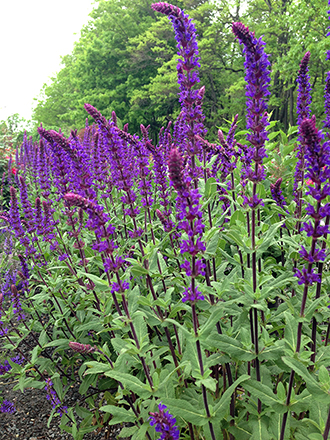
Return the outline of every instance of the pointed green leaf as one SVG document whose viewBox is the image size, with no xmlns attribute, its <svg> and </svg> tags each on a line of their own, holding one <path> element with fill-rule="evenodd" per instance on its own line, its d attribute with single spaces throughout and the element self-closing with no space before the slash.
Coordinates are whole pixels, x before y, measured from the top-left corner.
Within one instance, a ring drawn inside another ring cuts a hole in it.
<svg viewBox="0 0 330 440">
<path fill-rule="evenodd" d="M 214 413 L 217 420 L 219 420 L 223 419 L 228 410 L 229 413 L 229 406 L 232 394 L 233 394 L 237 386 L 242 383 L 247 381 L 251 377 L 248 375 L 243 375 L 240 377 L 229 387 L 227 389 L 223 394 L 219 402 L 215 405 L 214 409 Z"/>
<path fill-rule="evenodd" d="M 255 358 L 255 354 L 243 348 L 241 343 L 235 339 L 226 335 L 222 334 L 212 334 L 208 339 L 209 346 L 218 348 L 221 351 L 230 355 L 235 359 L 242 361 L 249 361 Z"/>
<path fill-rule="evenodd" d="M 117 371 L 111 370 L 105 372 L 105 375 L 114 379 L 123 384 L 128 390 L 132 391 L 137 394 L 142 398 L 148 398 L 152 394 L 148 385 L 146 385 L 142 382 L 136 377 L 129 374 Z"/>
<path fill-rule="evenodd" d="M 167 406 L 169 412 L 173 415 L 178 419 L 183 419 L 187 422 L 189 422 L 197 426 L 203 426 L 208 423 L 208 419 L 205 414 L 205 410 L 200 410 L 194 406 L 188 401 L 185 400 L 175 399 L 162 398 L 162 402 Z"/>
<path fill-rule="evenodd" d="M 132 410 L 131 409 L 127 410 L 121 407 L 116 406 L 112 405 L 105 405 L 100 408 L 100 410 L 110 414 L 112 415 L 112 417 L 108 422 L 109 425 L 113 425 L 119 423 L 124 423 L 122 422 L 130 423 L 134 422 L 136 418 Z"/>
</svg>

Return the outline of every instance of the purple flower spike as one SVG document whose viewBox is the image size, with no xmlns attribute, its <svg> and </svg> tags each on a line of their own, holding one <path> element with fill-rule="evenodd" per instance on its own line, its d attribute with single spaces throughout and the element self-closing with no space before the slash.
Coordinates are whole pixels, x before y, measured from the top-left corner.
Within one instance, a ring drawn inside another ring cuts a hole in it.
<svg viewBox="0 0 330 440">
<path fill-rule="evenodd" d="M 91 353 L 95 352 L 96 348 L 97 347 L 92 347 L 91 345 L 87 344 L 83 344 L 76 342 L 69 342 L 69 347 L 76 352 L 84 354 L 85 353 Z"/>
<path fill-rule="evenodd" d="M 17 320 L 24 320 L 25 318 L 25 316 L 22 310 L 20 299 L 20 295 L 15 285 L 12 285 L 11 287 L 12 297 L 13 313 L 17 315 Z"/>
<path fill-rule="evenodd" d="M 53 409 L 57 409 L 57 413 L 62 417 L 63 413 L 67 413 L 67 407 L 62 405 L 62 404 L 56 392 L 53 387 L 53 384 L 50 378 L 45 381 L 46 385 L 44 389 L 46 390 L 47 394 L 46 398 L 51 404 Z"/>
<path fill-rule="evenodd" d="M 204 117 L 201 106 L 205 91 L 204 87 L 199 89 L 195 88 L 196 84 L 200 81 L 197 69 L 200 67 L 199 61 L 197 40 L 195 27 L 188 15 L 178 7 L 162 2 L 151 5 L 154 10 L 168 16 L 174 29 L 177 42 L 178 54 L 181 58 L 179 59 L 177 67 L 178 75 L 178 81 L 180 88 L 180 100 L 182 107 L 182 117 L 186 125 L 183 127 L 188 141 L 188 154 L 192 156 L 201 153 L 201 144 L 195 136 L 205 134 L 206 130 L 203 127 L 203 123 Z"/>
<path fill-rule="evenodd" d="M 182 197 L 187 190 L 186 185 L 184 181 L 183 172 L 182 158 L 180 153 L 177 148 L 173 148 L 170 152 L 168 164 L 169 169 L 169 173 L 170 179 L 174 187 L 178 192 Z"/>
<path fill-rule="evenodd" d="M 282 194 L 281 186 L 282 182 L 282 178 L 279 178 L 275 183 L 270 185 L 271 193 L 272 196 L 277 205 L 283 208 L 284 208 L 285 204 L 285 200 Z"/>
<path fill-rule="evenodd" d="M 13 414 L 17 411 L 16 410 L 13 402 L 12 402 L 8 400 L 3 400 L 1 405 L 0 408 L 0 412 L 4 413 Z"/>
<path fill-rule="evenodd" d="M 265 140 L 267 140 L 267 134 L 265 127 L 269 125 L 267 121 L 267 105 L 265 97 L 271 93 L 268 90 L 270 79 L 270 63 L 268 59 L 268 55 L 264 52 L 264 43 L 261 38 L 257 39 L 253 32 L 249 31 L 249 28 L 240 22 L 233 23 L 232 30 L 239 42 L 244 45 L 243 51 L 245 54 L 246 60 L 244 64 L 246 71 L 246 75 L 245 79 L 248 83 L 246 88 L 247 104 L 247 128 L 254 132 L 246 138 L 258 149 L 264 145 Z M 267 157 L 264 152 L 263 157 Z M 262 156 L 258 162 L 262 160 Z"/>
<path fill-rule="evenodd" d="M 310 52 L 308 51 L 304 56 L 301 62 L 297 80 L 298 84 L 297 110 L 298 118 L 298 126 L 302 121 L 302 120 L 310 116 L 311 92 L 310 77 L 308 74 L 308 66 L 310 59 Z"/>
<path fill-rule="evenodd" d="M 321 189 L 321 185 L 327 181 L 330 175 L 329 171 L 330 163 L 330 146 L 328 141 L 321 144 L 322 138 L 322 132 L 317 130 L 315 123 L 315 117 L 303 120 L 299 128 L 306 148 L 305 157 L 307 171 L 306 173 L 306 177 L 316 184 L 316 188 L 311 185 L 306 195 L 311 195 L 316 200 L 320 201 L 330 195 L 330 189 L 329 184 L 325 184 Z"/>
<path fill-rule="evenodd" d="M 203 301 L 205 299 L 201 292 L 195 287 L 193 291 L 191 287 L 187 288 L 186 288 L 183 293 L 183 297 L 182 302 L 190 301 L 192 303 L 196 303 L 196 301 L 201 300 Z"/>
<path fill-rule="evenodd" d="M 299 126 L 303 120 L 310 117 L 311 91 L 310 78 L 308 74 L 308 65 L 310 58 L 310 52 L 306 52 L 301 62 L 297 80 L 298 84 L 297 111 L 298 118 L 297 122 Z M 305 158 L 305 146 L 300 132 L 298 139 L 299 143 L 297 156 L 298 160 L 296 166 L 293 191 L 295 195 L 295 199 L 299 209 L 301 209 L 301 190 L 297 189 L 302 186 L 304 182 Z M 298 210 L 297 212 L 299 217 Z"/>
<path fill-rule="evenodd" d="M 324 96 L 325 102 L 324 106 L 325 110 L 326 118 L 324 122 L 324 129 L 325 127 L 328 131 L 330 128 L 330 72 L 327 72 L 326 83 L 324 91 Z"/>
<path fill-rule="evenodd" d="M 172 16 L 179 18 L 182 11 L 181 10 L 181 9 L 175 6 L 165 2 L 160 2 L 158 3 L 152 4 L 151 7 L 154 11 L 159 12 L 165 15 Z"/>
<path fill-rule="evenodd" d="M 240 43 L 244 45 L 243 53 L 245 54 L 245 61 L 244 65 L 246 72 L 245 79 L 247 83 L 246 89 L 247 103 L 247 128 L 250 132 L 247 136 L 247 140 L 253 145 L 252 154 L 252 158 L 256 164 L 260 165 L 261 169 L 256 173 L 252 173 L 249 163 L 250 158 L 244 158 L 246 163 L 242 170 L 244 179 L 253 177 L 255 183 L 259 182 L 265 178 L 262 165 L 263 158 L 267 157 L 264 145 L 266 140 L 268 140 L 266 128 L 269 124 L 267 120 L 267 103 L 266 98 L 270 93 L 268 89 L 270 82 L 270 63 L 267 55 L 264 51 L 265 44 L 261 38 L 256 38 L 254 32 L 249 31 L 249 28 L 240 22 L 237 22 L 232 24 L 232 31 Z"/>
<path fill-rule="evenodd" d="M 98 228 L 96 227 L 104 226 L 109 219 L 107 215 L 103 212 L 104 208 L 100 205 L 99 205 L 92 201 L 77 194 L 72 193 L 68 193 L 63 196 L 65 200 L 69 206 L 75 206 L 81 208 L 87 212 L 89 216 L 89 222 L 85 225 L 92 228 Z"/>
<path fill-rule="evenodd" d="M 176 425 L 175 427 L 176 420 L 168 411 L 164 411 L 168 408 L 161 403 L 158 405 L 159 411 L 155 413 L 150 412 L 150 425 L 155 427 L 155 431 L 161 434 L 158 440 L 179 440 L 180 431 Z"/>
<path fill-rule="evenodd" d="M 294 274 L 298 279 L 298 284 L 301 285 L 303 284 L 309 286 L 316 282 L 319 283 L 321 282 L 321 278 L 320 274 L 316 273 L 314 268 L 313 268 L 309 274 L 307 270 L 304 266 L 301 272 L 298 268 L 294 268 Z"/>
</svg>

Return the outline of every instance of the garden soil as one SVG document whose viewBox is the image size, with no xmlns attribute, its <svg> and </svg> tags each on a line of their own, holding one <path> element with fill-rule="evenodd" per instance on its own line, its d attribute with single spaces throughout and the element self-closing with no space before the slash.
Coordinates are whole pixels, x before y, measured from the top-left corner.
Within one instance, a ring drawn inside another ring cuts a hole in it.
<svg viewBox="0 0 330 440">
<path fill-rule="evenodd" d="M 54 417 L 51 422 L 49 428 L 47 427 L 48 419 L 52 410 L 51 404 L 46 400 L 46 391 L 42 389 L 25 389 L 23 394 L 20 390 L 14 391 L 13 389 L 17 383 L 18 379 L 10 376 L 5 378 L 0 375 L 0 396 L 13 402 L 17 411 L 13 414 L 0 413 L 0 440 L 42 440 L 46 439 L 55 440 L 71 440 L 74 438 L 68 433 L 61 431 L 59 427 L 60 421 L 58 416 Z M 123 426 L 115 425 L 104 427 L 84 435 L 84 440 L 116 440 Z M 78 400 L 83 398 L 78 392 L 80 384 L 78 381 L 74 386 L 71 387 L 65 397 L 63 404 L 68 407 L 73 406 L 78 402 L 80 406 L 84 406 L 84 402 Z M 0 359 L 3 359 L 6 354 L 2 345 L 3 339 L 0 338 Z M 29 352 L 24 342 L 19 347 L 23 354 Z M 130 440 L 128 439 L 119 438 L 122 440 Z"/>
</svg>

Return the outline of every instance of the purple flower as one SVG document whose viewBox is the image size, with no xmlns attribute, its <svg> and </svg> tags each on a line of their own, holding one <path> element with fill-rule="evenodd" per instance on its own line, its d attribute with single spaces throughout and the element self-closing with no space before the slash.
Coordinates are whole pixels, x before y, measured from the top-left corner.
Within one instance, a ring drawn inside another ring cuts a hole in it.
<svg viewBox="0 0 330 440">
<path fill-rule="evenodd" d="M 72 193 L 68 193 L 64 195 L 65 202 L 66 201 L 68 206 L 76 206 L 82 209 L 88 213 L 89 219 L 87 223 L 86 222 L 86 227 L 91 229 L 95 231 L 99 238 L 105 235 L 108 235 L 104 226 L 108 222 L 109 218 L 107 214 L 103 212 L 104 210 L 103 206 L 99 205 L 95 202 L 81 196 L 77 194 Z"/>
<path fill-rule="evenodd" d="M 248 198 L 247 196 L 243 196 L 243 205 L 247 205 L 251 207 L 250 208 L 254 209 L 258 207 L 260 205 L 264 206 L 263 200 L 257 197 L 259 196 L 255 195 Z"/>
<path fill-rule="evenodd" d="M 302 226 L 301 231 L 306 231 L 307 235 L 307 237 L 309 237 L 314 236 L 312 237 L 318 238 L 326 234 L 330 234 L 329 226 L 327 225 L 316 225 L 316 227 L 309 221 L 307 222 L 304 222 Z"/>
<path fill-rule="evenodd" d="M 71 342 L 73 341 L 69 342 L 69 347 L 76 352 L 84 354 L 85 353 L 91 353 L 95 352 L 96 348 L 97 347 L 92 347 L 91 345 L 87 344 L 83 344 L 76 342 Z"/>
<path fill-rule="evenodd" d="M 25 180 L 23 176 L 19 176 L 20 188 L 20 193 L 21 205 L 23 209 L 24 215 L 24 219 L 26 222 L 28 226 L 28 232 L 31 233 L 35 231 L 35 226 L 34 211 L 30 202 L 28 198 L 28 193 L 26 184 Z"/>
<path fill-rule="evenodd" d="M 189 302 L 194 303 L 198 300 L 203 300 L 205 299 L 201 292 L 195 287 L 193 288 L 190 286 L 184 290 L 183 295 L 182 302 L 191 301 Z"/>
<path fill-rule="evenodd" d="M 124 291 L 129 289 L 129 283 L 126 281 L 122 281 L 120 284 L 116 282 L 113 282 L 111 288 L 111 293 L 119 292 L 123 293 Z"/>
<path fill-rule="evenodd" d="M 283 197 L 281 188 L 282 178 L 279 178 L 275 183 L 270 185 L 271 193 L 272 196 L 277 205 L 283 208 L 284 208 L 285 204 L 285 198 Z"/>
<path fill-rule="evenodd" d="M 13 402 L 10 401 L 5 399 L 6 400 L 3 400 L 1 405 L 0 408 L 0 412 L 4 413 L 13 414 L 14 414 L 16 410 Z"/>
<path fill-rule="evenodd" d="M 161 403 L 158 406 L 158 412 L 150 412 L 150 425 L 155 427 L 156 432 L 161 434 L 158 440 L 179 440 L 180 431 L 176 425 L 175 427 L 176 420 L 168 411 L 164 411 L 168 408 Z"/>
<path fill-rule="evenodd" d="M 5 360 L 3 364 L 0 364 L 0 376 L 5 374 L 11 370 L 12 368 L 12 367 L 8 361 L 9 360 Z M 22 365 L 24 361 L 20 356 L 16 356 L 9 359 L 14 363 L 19 364 L 17 365 Z"/>
<path fill-rule="evenodd" d="M 315 269 L 311 269 L 311 270 L 310 274 L 304 266 L 301 272 L 298 268 L 294 268 L 294 274 L 298 279 L 298 284 L 300 285 L 304 284 L 307 285 L 311 285 L 316 282 L 319 283 L 321 282 L 321 278 L 320 274 L 316 273 L 315 274 Z"/>
<path fill-rule="evenodd" d="M 47 156 L 45 145 L 45 143 L 41 138 L 39 142 L 38 159 L 38 180 L 40 188 L 42 192 L 43 197 L 48 198 L 50 194 L 51 183 L 49 158 Z"/>
<path fill-rule="evenodd" d="M 142 228 L 138 228 L 133 231 L 129 231 L 129 234 L 130 238 L 136 238 L 141 237 L 143 233 L 143 229 Z"/>
<path fill-rule="evenodd" d="M 298 120 L 297 122 L 299 126 L 302 120 L 310 116 L 311 92 L 310 77 L 308 74 L 308 66 L 310 59 L 310 53 L 308 50 L 305 54 L 301 62 L 297 80 L 298 84 L 297 109 Z"/>
<path fill-rule="evenodd" d="M 305 153 L 306 169 L 307 167 L 306 177 L 316 184 L 315 188 L 311 185 L 307 194 L 312 196 L 315 200 L 320 201 L 327 197 L 330 193 L 330 185 L 325 182 L 329 179 L 330 173 L 330 146 L 329 142 L 322 142 L 323 135 L 321 131 L 318 131 L 315 125 L 315 118 L 314 116 L 310 119 L 304 119 L 301 124 L 300 129 L 301 135 L 306 149 Z"/>
<path fill-rule="evenodd" d="M 244 45 L 243 53 L 245 54 L 245 61 L 244 65 L 246 72 L 245 79 L 247 83 L 246 89 L 247 103 L 247 129 L 251 132 L 247 135 L 247 139 L 253 145 L 252 152 L 252 159 L 262 168 L 253 174 L 251 169 L 247 168 L 247 177 L 257 183 L 266 178 L 261 165 L 263 158 L 267 157 L 264 145 L 266 140 L 268 140 L 266 128 L 269 124 L 267 120 L 267 104 L 266 97 L 270 94 L 268 90 L 270 79 L 270 63 L 267 55 L 264 51 L 265 44 L 261 38 L 257 39 L 254 33 L 250 31 L 244 24 L 237 22 L 232 24 L 232 31 L 240 43 Z"/>
<path fill-rule="evenodd" d="M 50 378 L 49 378 L 45 380 L 46 385 L 44 389 L 46 390 L 47 394 L 46 398 L 51 404 L 53 409 L 57 409 L 57 413 L 61 416 L 65 413 L 67 413 L 67 407 L 62 405 L 62 404 L 56 392 L 53 387 L 53 384 Z"/>
<path fill-rule="evenodd" d="M 308 74 L 308 65 L 310 58 L 310 52 L 306 52 L 301 62 L 297 80 L 298 84 L 297 110 L 298 118 L 297 122 L 299 127 L 303 120 L 310 117 L 311 91 L 310 78 Z M 299 194 L 298 189 L 299 185 L 303 185 L 304 178 L 305 160 L 305 146 L 300 132 L 298 139 L 298 151 L 297 156 L 298 160 L 296 166 L 294 182 L 294 186 L 293 188 L 297 205 L 300 203 L 299 196 L 301 197 L 301 193 Z"/>
<path fill-rule="evenodd" d="M 330 128 L 330 72 L 327 72 L 326 82 L 324 92 L 324 97 L 325 101 L 324 106 L 325 110 L 326 118 L 324 122 L 324 129 L 325 127 L 328 131 Z"/>
<path fill-rule="evenodd" d="M 16 314 L 17 314 L 17 320 L 23 320 L 25 319 L 25 315 L 22 310 L 20 299 L 20 295 L 15 285 L 12 285 L 11 287 L 12 297 L 11 299 L 13 307 L 13 313 Z"/>
<path fill-rule="evenodd" d="M 190 156 L 201 154 L 201 144 L 196 136 L 200 135 L 204 135 L 206 131 L 203 126 L 204 117 L 201 106 L 205 91 L 204 87 L 198 89 L 193 87 L 200 81 L 197 69 L 200 67 L 199 60 L 200 60 L 195 27 L 188 15 L 178 7 L 162 2 L 153 4 L 152 7 L 155 11 L 168 15 L 174 29 L 177 42 L 178 54 L 181 58 L 179 59 L 177 67 L 178 75 L 178 81 L 180 88 L 180 100 L 182 107 L 182 124 L 181 128 L 185 138 L 184 147 Z M 191 177 L 195 178 L 195 172 L 190 163 L 191 169 L 190 168 Z"/>
<path fill-rule="evenodd" d="M 300 256 L 306 261 L 310 263 L 316 263 L 314 262 L 324 261 L 326 257 L 326 253 L 323 249 L 317 248 L 314 249 L 314 253 L 310 252 L 307 251 L 303 245 L 301 249 L 299 252 Z"/>
</svg>

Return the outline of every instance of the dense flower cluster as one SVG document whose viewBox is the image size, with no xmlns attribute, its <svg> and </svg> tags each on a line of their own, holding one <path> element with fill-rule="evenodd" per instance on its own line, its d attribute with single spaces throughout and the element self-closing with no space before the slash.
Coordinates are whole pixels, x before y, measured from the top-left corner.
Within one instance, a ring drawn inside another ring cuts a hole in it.
<svg viewBox="0 0 330 440">
<path fill-rule="evenodd" d="M 69 342 L 69 347 L 73 350 L 79 353 L 93 353 L 96 349 L 96 347 L 92 347 L 91 345 L 87 344 L 83 344 L 76 342 Z"/>
<path fill-rule="evenodd" d="M 277 205 L 283 208 L 284 208 L 285 204 L 286 204 L 284 196 L 282 194 L 281 186 L 283 179 L 281 178 L 279 178 L 275 183 L 270 185 L 271 194 L 273 198 Z"/>
<path fill-rule="evenodd" d="M 299 149 L 295 189 L 301 201 L 305 177 L 308 181 L 306 210 L 296 211 L 293 229 L 289 191 L 287 208 L 282 177 L 271 183 L 266 179 L 265 165 L 268 118 L 267 111 L 270 64 L 264 49 L 265 43 L 241 23 L 233 23 L 232 31 L 242 46 L 245 57 L 248 135 L 246 145 L 237 142 L 238 114 L 234 116 L 229 131 L 220 130 L 214 144 L 204 138 L 202 103 L 206 89 L 199 86 L 199 55 L 195 27 L 186 13 L 177 6 L 162 2 L 152 5 L 153 10 L 168 16 L 174 28 L 180 60 L 177 66 L 181 111 L 175 123 L 162 128 L 155 142 L 150 125 L 140 125 L 141 134 L 131 134 L 115 113 L 108 119 L 89 103 L 84 107 L 95 123 L 79 131 L 73 129 L 69 135 L 39 127 L 40 142 L 25 137 L 16 154 L 15 174 L 11 160 L 5 174 L 12 180 L 10 212 L 0 212 L 0 219 L 15 237 L 20 268 L 11 279 L 8 271 L 1 272 L 0 311 L 0 336 L 20 351 L 19 338 L 31 345 L 32 358 L 26 358 L 27 368 L 13 366 L 23 362 L 20 355 L 1 362 L 0 376 L 20 370 L 20 374 L 44 382 L 48 400 L 55 412 L 61 415 L 69 412 L 63 402 L 60 382 L 44 377 L 63 377 L 67 386 L 79 373 L 88 402 L 100 403 L 97 391 L 104 390 L 118 382 L 118 405 L 123 403 L 127 411 L 118 411 L 118 415 L 135 415 L 135 427 L 150 440 L 156 435 L 146 423 L 144 396 L 156 396 L 166 380 L 171 388 L 178 375 L 176 396 L 204 404 L 200 414 L 209 430 L 182 418 L 183 438 L 199 436 L 216 440 L 218 435 L 228 438 L 243 425 L 249 430 L 267 407 L 254 381 L 247 381 L 244 402 L 256 401 L 258 407 L 240 419 L 236 390 L 243 371 L 260 381 L 270 362 L 259 362 L 264 338 L 274 316 L 269 305 L 279 293 L 287 295 L 292 287 L 292 259 L 297 253 L 289 243 L 303 243 L 298 253 L 303 264 L 293 260 L 294 272 L 299 284 L 290 305 L 296 308 L 293 320 L 298 316 L 298 301 L 303 290 L 295 356 L 288 362 L 299 361 L 300 341 L 308 329 L 308 322 L 304 321 L 306 301 L 312 299 L 308 288 L 314 284 L 321 291 L 322 268 L 328 257 L 326 238 L 329 233 L 330 205 L 330 134 L 317 131 L 315 119 L 310 117 L 309 51 L 300 64 L 298 82 Z M 175 419 L 161 402 L 157 411 L 150 413 L 150 424 L 160 436 L 158 440 L 179 440 L 180 433 Z M 215 428 L 216 405 L 231 387 L 233 391 L 227 413 Z M 328 72 L 325 93 L 325 127 L 330 133 L 330 76 Z M 76 425 L 72 409 L 64 420 L 73 429 L 91 430 L 86 424 Z M 279 353 L 272 341 L 281 335 L 271 329 L 269 347 L 275 359 Z M 251 340 L 249 353 L 241 348 L 243 329 Z M 3 400 L 0 412 L 14 412 L 13 403 Z M 284 326 L 288 315 L 285 302 L 280 305 L 284 313 L 276 315 Z M 238 369 L 235 357 L 241 354 L 249 362 Z M 7 257 L 15 250 L 9 239 L 4 248 Z M 292 161 L 291 155 L 288 163 L 283 159 L 283 179 L 289 180 L 286 165 Z M 272 382 L 287 381 L 273 370 Z M 10 287 L 11 296 L 3 308 L 2 301 Z M 294 371 L 287 388 L 296 386 Z M 279 225 L 272 211 L 281 212 Z M 139 378 L 134 387 L 129 374 Z M 18 321 L 10 332 L 6 324 Z M 281 209 L 270 203 L 269 194 Z M 90 394 L 88 386 L 100 388 Z M 290 389 L 286 404 L 290 410 Z M 224 341 L 235 338 L 233 345 Z"/>
<path fill-rule="evenodd" d="M 47 394 L 46 398 L 51 404 L 53 409 L 56 409 L 56 411 L 62 418 L 62 414 L 67 413 L 67 407 L 62 405 L 62 404 L 56 392 L 53 387 L 53 383 L 50 379 L 46 379 L 46 385 L 44 389 L 46 390 Z"/>
<path fill-rule="evenodd" d="M 323 134 L 315 127 L 315 116 L 310 119 L 305 118 L 300 125 L 300 131 L 305 147 L 306 176 L 314 184 L 309 186 L 306 195 L 310 195 L 315 201 L 315 206 L 309 203 L 306 209 L 307 213 L 313 218 L 314 222 L 308 221 L 304 222 L 302 226 L 302 231 L 306 231 L 308 237 L 313 237 L 313 246 L 311 252 L 307 252 L 303 246 L 300 252 L 301 256 L 307 261 L 309 265 L 307 271 L 304 267 L 302 271 L 296 269 L 295 274 L 298 278 L 300 284 L 310 285 L 315 282 L 320 282 L 320 277 L 311 266 L 314 263 L 325 260 L 326 254 L 323 249 L 316 247 L 316 240 L 320 237 L 325 236 L 330 233 L 329 226 L 320 223 L 326 217 L 330 215 L 330 206 L 328 202 L 322 206 L 321 203 L 326 197 L 330 195 L 330 186 L 329 182 L 330 172 L 330 146 L 329 141 L 323 141 Z"/>
<path fill-rule="evenodd" d="M 268 89 L 270 81 L 270 63 L 264 49 L 265 44 L 261 38 L 257 39 L 253 32 L 249 31 L 249 28 L 240 22 L 233 23 L 232 30 L 235 36 L 244 47 L 245 61 L 244 65 L 246 73 L 245 79 L 247 83 L 246 89 L 247 103 L 247 128 L 250 132 L 247 136 L 247 140 L 252 144 L 253 148 L 245 162 L 246 167 L 243 167 L 243 179 L 247 179 L 257 183 L 265 179 L 264 167 L 262 165 L 263 158 L 267 157 L 264 146 L 265 142 L 268 138 L 266 128 L 269 124 L 267 117 L 267 102 L 266 97 L 270 94 Z M 255 162 L 255 167 L 253 170 L 249 163 L 251 159 Z"/>
<path fill-rule="evenodd" d="M 0 412 L 4 413 L 13 414 L 17 411 L 16 410 L 13 402 L 12 402 L 8 400 L 4 399 L 0 407 Z"/>
<path fill-rule="evenodd" d="M 311 91 L 310 78 L 308 74 L 308 66 L 310 58 L 310 52 L 306 52 L 301 62 L 297 80 L 298 84 L 297 111 L 298 118 L 297 122 L 299 126 L 304 119 L 310 117 Z M 297 156 L 298 160 L 296 166 L 293 191 L 294 191 L 296 202 L 299 208 L 301 204 L 301 195 L 300 191 L 304 181 L 305 163 L 305 146 L 301 134 L 300 134 L 298 138 L 299 139 Z"/>
<path fill-rule="evenodd" d="M 195 259 L 197 255 L 205 251 L 206 247 L 201 237 L 205 227 L 202 220 L 202 213 L 200 203 L 200 195 L 198 189 L 193 189 L 186 180 L 184 175 L 181 155 L 177 148 L 173 148 L 170 153 L 168 163 L 170 179 L 177 193 L 177 216 L 179 221 L 178 228 L 186 233 L 188 239 L 182 238 L 180 243 L 181 253 L 188 253 L 191 257 L 191 262 L 185 260 L 183 267 L 187 275 L 193 278 L 191 285 L 184 290 L 183 302 L 188 301 L 194 302 L 200 299 L 203 300 L 204 296 L 198 290 L 195 285 L 194 278 L 203 273 L 201 270 L 203 266 L 201 261 Z"/>
<path fill-rule="evenodd" d="M 12 368 L 8 360 L 5 360 L 3 364 L 0 364 L 0 376 L 5 374 L 9 372 Z M 23 364 L 23 360 L 20 356 L 10 357 L 11 362 L 21 365 Z"/>
<path fill-rule="evenodd" d="M 197 89 L 193 87 L 200 81 L 197 69 L 200 67 L 199 60 L 200 60 L 195 27 L 188 15 L 178 7 L 162 2 L 153 4 L 152 8 L 156 11 L 167 15 L 172 23 L 177 41 L 178 55 L 183 58 L 179 59 L 177 67 L 178 73 L 178 81 L 180 88 L 180 101 L 182 106 L 181 123 L 186 123 L 181 125 L 184 143 L 181 148 L 185 149 L 188 155 L 201 155 L 201 144 L 196 136 L 205 134 L 206 132 L 203 126 L 204 117 L 201 106 L 205 91 L 205 88 Z M 197 177 L 198 171 L 192 162 L 192 168 L 189 169 L 190 173 L 193 178 Z"/>
<path fill-rule="evenodd" d="M 176 425 L 176 420 L 168 411 L 164 411 L 168 408 L 161 403 L 158 406 L 158 412 L 150 412 L 150 425 L 155 427 L 156 432 L 161 434 L 158 440 L 179 440 L 180 431 Z"/>
</svg>

